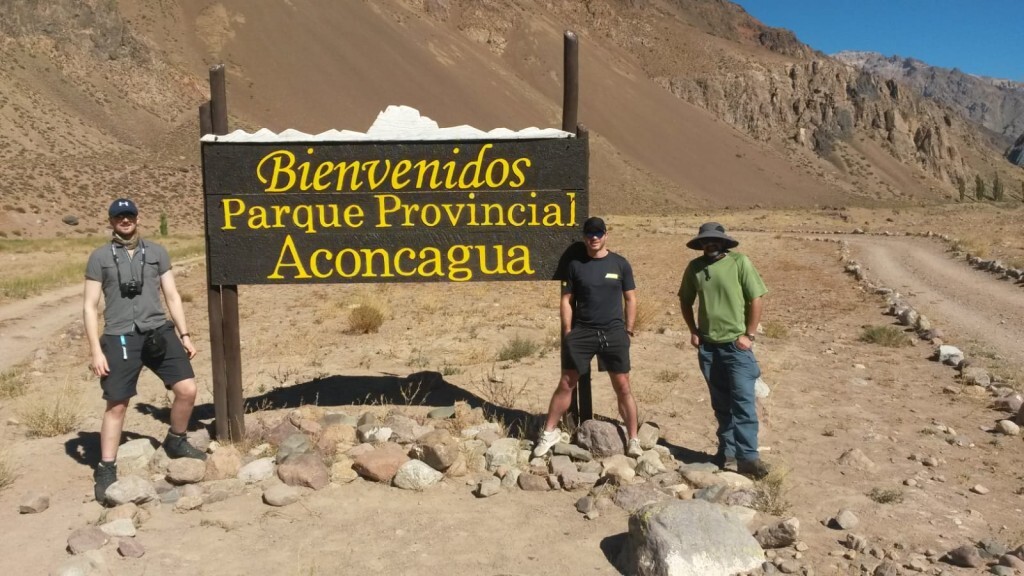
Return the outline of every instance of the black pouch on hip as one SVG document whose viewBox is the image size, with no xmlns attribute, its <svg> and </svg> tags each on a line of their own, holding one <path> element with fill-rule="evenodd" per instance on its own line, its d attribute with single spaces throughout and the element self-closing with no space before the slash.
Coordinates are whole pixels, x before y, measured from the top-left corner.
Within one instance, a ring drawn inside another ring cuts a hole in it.
<svg viewBox="0 0 1024 576">
<path fill-rule="evenodd" d="M 142 349 L 142 357 L 145 362 L 154 362 L 162 360 L 166 353 L 166 341 L 162 332 L 158 329 L 154 329 L 145 333 Z"/>
</svg>

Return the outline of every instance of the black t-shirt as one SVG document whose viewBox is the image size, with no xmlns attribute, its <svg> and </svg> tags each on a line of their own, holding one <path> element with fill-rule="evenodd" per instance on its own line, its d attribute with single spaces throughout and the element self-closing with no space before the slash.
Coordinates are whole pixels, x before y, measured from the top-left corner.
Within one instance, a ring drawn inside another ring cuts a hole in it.
<svg viewBox="0 0 1024 576">
<path fill-rule="evenodd" d="M 562 294 L 572 294 L 575 302 L 572 325 L 598 329 L 606 329 L 624 326 L 623 293 L 635 289 L 635 284 L 631 266 L 625 258 L 610 251 L 604 258 L 591 258 L 586 256 L 581 259 L 571 261 L 568 266 L 565 278 L 562 283 Z"/>
</svg>

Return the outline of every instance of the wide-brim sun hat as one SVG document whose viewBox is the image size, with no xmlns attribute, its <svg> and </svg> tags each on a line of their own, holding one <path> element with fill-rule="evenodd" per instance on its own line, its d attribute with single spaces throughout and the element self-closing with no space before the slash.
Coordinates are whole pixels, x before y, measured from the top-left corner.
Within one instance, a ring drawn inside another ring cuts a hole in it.
<svg viewBox="0 0 1024 576">
<path fill-rule="evenodd" d="M 703 250 L 702 244 L 704 240 L 712 239 L 720 241 L 725 249 L 731 249 L 738 246 L 739 242 L 726 234 L 724 227 L 720 224 L 716 222 L 707 222 L 700 226 L 697 236 L 688 241 L 686 245 L 689 248 L 695 250 Z"/>
</svg>

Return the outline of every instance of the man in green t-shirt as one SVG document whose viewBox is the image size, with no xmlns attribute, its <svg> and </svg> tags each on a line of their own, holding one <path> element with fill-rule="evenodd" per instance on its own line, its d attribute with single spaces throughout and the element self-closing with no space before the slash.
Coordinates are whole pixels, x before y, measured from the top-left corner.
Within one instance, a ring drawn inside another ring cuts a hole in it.
<svg viewBox="0 0 1024 576">
<path fill-rule="evenodd" d="M 758 418 L 756 408 L 755 384 L 761 373 L 752 349 L 762 310 L 762 296 L 768 292 L 757 270 L 745 255 L 729 252 L 740 243 L 726 234 L 723 226 L 712 221 L 700 226 L 698 234 L 685 245 L 689 248 L 702 251 L 703 255 L 692 260 L 685 270 L 678 293 L 683 317 L 690 331 L 690 342 L 697 349 L 700 368 L 709 388 L 712 406 L 717 422 L 718 451 L 715 459 L 722 468 L 735 462 L 739 473 L 762 479 L 769 472 L 758 453 Z M 693 305 L 699 297 L 699 312 L 695 321 Z"/>
</svg>

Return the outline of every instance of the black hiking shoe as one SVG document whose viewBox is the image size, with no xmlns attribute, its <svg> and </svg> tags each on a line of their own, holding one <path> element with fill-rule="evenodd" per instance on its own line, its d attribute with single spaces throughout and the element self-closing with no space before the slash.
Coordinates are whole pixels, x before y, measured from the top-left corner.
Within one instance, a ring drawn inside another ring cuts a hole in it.
<svg viewBox="0 0 1024 576">
<path fill-rule="evenodd" d="M 755 459 L 751 460 L 737 460 L 737 469 L 738 473 L 749 477 L 755 480 L 760 480 L 768 476 L 771 468 L 760 459 Z"/>
<path fill-rule="evenodd" d="M 106 492 L 109 487 L 117 481 L 117 470 L 116 463 L 112 462 L 101 462 L 96 467 L 94 471 L 94 493 L 96 501 L 103 505 L 106 505 Z"/>
<path fill-rule="evenodd" d="M 199 450 L 188 443 L 186 435 L 183 434 L 179 435 L 169 431 L 163 443 L 163 448 L 170 459 L 185 458 L 193 458 L 201 460 L 206 460 L 207 454 Z"/>
<path fill-rule="evenodd" d="M 726 471 L 736 472 L 738 468 L 737 458 L 733 457 L 727 457 L 723 455 L 716 455 L 713 461 L 721 470 Z"/>
</svg>

